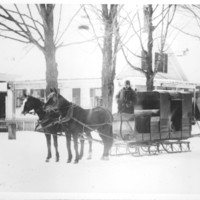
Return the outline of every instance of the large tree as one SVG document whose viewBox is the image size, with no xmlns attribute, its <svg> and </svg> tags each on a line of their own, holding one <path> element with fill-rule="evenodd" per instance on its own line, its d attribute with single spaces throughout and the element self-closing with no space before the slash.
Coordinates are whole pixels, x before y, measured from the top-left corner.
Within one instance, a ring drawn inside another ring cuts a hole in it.
<svg viewBox="0 0 200 200">
<path fill-rule="evenodd" d="M 111 111 L 112 111 L 112 106 L 114 90 L 114 82 L 116 67 L 117 50 L 119 41 L 119 30 L 117 18 L 118 18 L 118 5 L 111 5 L 103 4 L 102 7 L 102 16 L 104 27 L 104 37 L 102 53 L 103 54 L 102 73 L 102 89 L 103 105 Z"/>
<path fill-rule="evenodd" d="M 44 55 L 46 63 L 46 89 L 47 95 L 51 86 L 57 88 L 58 84 L 57 80 L 58 74 L 56 59 L 56 49 L 57 49 L 56 45 L 57 43 L 54 31 L 54 14 L 55 4 L 40 4 L 32 5 L 34 4 L 28 5 L 30 4 L 24 5 L 15 5 L 17 4 L 9 5 L 4 5 L 0 4 L 0 31 L 1 29 L 0 37 L 9 39 L 28 44 L 33 44 L 37 46 L 41 51 Z"/>
<path fill-rule="evenodd" d="M 138 8 L 132 19 L 128 13 L 126 21 L 130 24 L 129 27 L 129 32 L 132 27 L 132 34 L 128 40 L 132 37 L 136 36 L 141 48 L 140 54 L 134 53 L 131 47 L 128 47 L 127 42 L 121 40 L 123 54 L 128 64 L 135 70 L 137 70 L 144 74 L 146 78 L 146 85 L 147 91 L 152 91 L 154 88 L 154 78 L 157 72 L 158 72 L 159 66 L 164 64 L 163 60 L 165 55 L 165 48 L 167 36 L 168 36 L 169 26 L 173 20 L 176 9 L 176 5 L 154 5 L 148 4 L 150 5 L 144 5 L 142 14 L 144 19 L 144 25 L 142 25 L 140 10 Z M 128 58 L 127 54 L 125 50 L 133 56 L 139 57 L 143 62 L 144 66 L 135 66 Z M 159 59 L 153 65 L 153 58 L 154 54 L 153 49 L 156 41 L 159 41 L 159 49 L 156 50 L 159 51 Z M 157 32 L 156 34 L 155 36 L 155 32 Z"/>
<path fill-rule="evenodd" d="M 118 24 L 119 13 L 123 5 L 113 4 L 103 4 L 101 5 L 84 5 L 84 10 L 88 18 L 93 31 L 93 37 L 96 38 L 97 43 L 101 51 L 102 55 L 102 72 L 101 76 L 102 82 L 102 102 L 103 106 L 107 108 L 112 112 L 112 106 L 114 90 L 114 83 L 116 67 L 116 62 L 118 49 L 119 39 L 119 22 Z"/>
</svg>

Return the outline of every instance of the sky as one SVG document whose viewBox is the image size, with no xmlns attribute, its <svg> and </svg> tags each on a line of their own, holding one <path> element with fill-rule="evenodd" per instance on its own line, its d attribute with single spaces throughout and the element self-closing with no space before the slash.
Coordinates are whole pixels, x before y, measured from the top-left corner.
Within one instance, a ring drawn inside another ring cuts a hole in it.
<svg viewBox="0 0 200 200">
<path fill-rule="evenodd" d="M 44 79 L 46 70 L 44 57 L 41 51 L 36 47 L 32 45 L 26 45 L 16 42 L 5 39 L 0 38 L 0 49 L 1 53 L 0 56 L 1 64 L 0 69 L 1 73 L 10 73 L 19 75 L 19 79 L 33 80 L 38 79 Z M 101 76 L 102 59 L 102 55 L 98 46 L 95 41 L 77 45 L 70 45 L 59 49 L 56 56 L 58 64 L 59 78 L 63 79 L 66 78 L 89 78 L 93 77 L 98 78 Z M 176 36 L 173 36 L 173 42 L 171 47 L 175 55 L 179 55 L 177 58 L 189 80 L 193 82 L 198 82 L 199 77 L 198 73 L 194 73 L 199 71 L 200 55 L 199 57 L 200 47 L 200 41 L 198 41 L 193 38 L 184 35 L 180 33 L 176 33 Z M 70 26 L 65 35 L 63 41 L 68 44 L 79 41 L 83 41 L 89 35 L 83 30 L 79 30 L 77 27 L 83 23 L 87 23 L 80 15 Z M 65 5 L 66 11 L 62 19 L 62 23 L 66 26 L 69 22 L 73 15 L 77 10 L 77 5 Z M 120 56 L 117 60 L 117 73 L 121 71 L 121 70 L 126 64 Z M 187 53 L 183 56 L 181 56 L 183 51 L 188 49 Z"/>
</svg>

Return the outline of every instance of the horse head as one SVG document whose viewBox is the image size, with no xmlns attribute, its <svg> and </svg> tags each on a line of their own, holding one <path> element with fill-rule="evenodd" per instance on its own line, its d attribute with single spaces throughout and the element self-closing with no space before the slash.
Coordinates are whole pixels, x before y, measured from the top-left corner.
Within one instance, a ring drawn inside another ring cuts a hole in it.
<svg viewBox="0 0 200 200">
<path fill-rule="evenodd" d="M 44 105 L 44 109 L 47 111 L 53 111 L 57 109 L 58 99 L 58 93 L 56 89 L 54 88 L 55 89 L 50 88 L 50 92 L 48 96 L 47 95 L 47 100 L 45 104 Z"/>
<path fill-rule="evenodd" d="M 28 113 L 32 110 L 36 111 L 35 112 L 39 109 L 42 109 L 43 103 L 43 102 L 38 99 L 28 95 L 24 94 L 24 99 L 22 107 L 23 108 L 22 110 L 22 114 L 24 114 L 24 115 Z"/>
<path fill-rule="evenodd" d="M 54 89 L 50 89 L 50 93 L 47 98 L 47 100 L 44 106 L 45 110 L 48 111 L 55 111 L 57 110 L 62 114 L 67 111 L 72 104 L 61 95 L 59 94 L 55 88 Z"/>
</svg>

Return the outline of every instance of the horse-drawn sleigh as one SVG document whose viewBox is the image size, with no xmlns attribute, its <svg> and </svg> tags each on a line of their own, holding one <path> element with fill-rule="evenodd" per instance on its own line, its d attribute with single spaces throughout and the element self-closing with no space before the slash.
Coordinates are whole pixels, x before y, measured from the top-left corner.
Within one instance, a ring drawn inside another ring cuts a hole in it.
<svg viewBox="0 0 200 200">
<path fill-rule="evenodd" d="M 56 142 L 54 142 L 56 149 L 57 160 L 59 160 L 59 156 L 57 148 L 57 140 L 56 138 L 59 132 L 64 132 L 67 139 L 68 161 L 66 162 L 71 162 L 72 158 L 71 147 L 71 135 L 73 138 L 75 151 L 76 155 L 75 160 L 75 164 L 79 161 L 83 155 L 84 145 L 84 140 L 89 140 L 90 146 L 89 152 L 91 155 L 92 147 L 92 141 L 98 141 L 91 138 L 91 132 L 98 132 L 102 140 L 103 150 L 102 159 L 107 160 L 109 155 L 120 155 L 129 154 L 136 156 L 157 154 L 164 151 L 169 153 L 190 151 L 190 143 L 186 140 L 191 137 L 192 103 L 192 95 L 189 93 L 181 93 L 164 91 L 160 92 L 156 91 L 152 92 L 137 92 L 137 103 L 134 114 L 119 113 L 112 115 L 107 109 L 100 107 L 92 109 L 84 109 L 68 101 L 54 90 L 52 90 L 45 104 L 33 97 L 27 96 L 23 112 L 25 114 L 31 110 L 34 109 L 38 115 L 40 120 L 39 124 L 41 125 L 40 130 L 46 133 L 48 149 L 47 161 L 51 158 L 49 137 L 53 135 Z M 80 137 L 81 149 L 80 154 L 78 151 L 78 140 Z M 82 137 L 84 132 L 87 137 Z"/>
<path fill-rule="evenodd" d="M 190 143 L 186 140 L 191 137 L 192 123 L 192 97 L 191 93 L 180 92 L 158 91 L 151 92 L 138 92 L 137 96 L 137 103 L 134 115 L 126 114 L 114 114 L 113 129 L 114 135 L 115 135 L 122 140 L 114 145 L 112 153 L 118 155 L 125 154 L 129 153 L 136 156 L 156 154 L 160 153 L 164 151 L 168 153 L 185 152 L 190 150 Z"/>
</svg>

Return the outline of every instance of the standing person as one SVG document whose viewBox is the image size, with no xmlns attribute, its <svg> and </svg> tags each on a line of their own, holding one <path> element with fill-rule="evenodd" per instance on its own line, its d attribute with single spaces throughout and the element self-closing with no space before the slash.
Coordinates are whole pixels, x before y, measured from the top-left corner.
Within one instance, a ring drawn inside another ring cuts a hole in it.
<svg viewBox="0 0 200 200">
<path fill-rule="evenodd" d="M 125 83 L 125 85 L 119 92 L 116 96 L 117 101 L 118 105 L 118 112 L 120 113 L 124 112 L 122 113 L 128 113 L 133 114 L 134 112 L 134 106 L 136 103 L 137 99 L 136 92 L 131 88 L 131 84 L 129 80 L 126 80 Z"/>
</svg>

